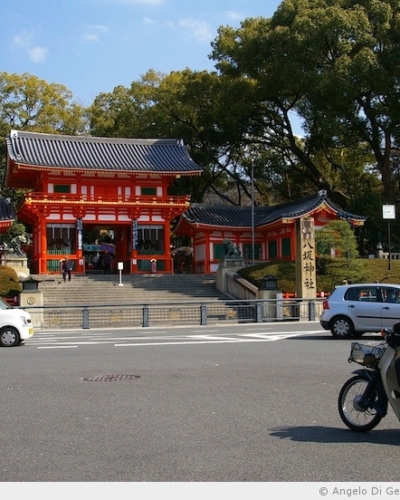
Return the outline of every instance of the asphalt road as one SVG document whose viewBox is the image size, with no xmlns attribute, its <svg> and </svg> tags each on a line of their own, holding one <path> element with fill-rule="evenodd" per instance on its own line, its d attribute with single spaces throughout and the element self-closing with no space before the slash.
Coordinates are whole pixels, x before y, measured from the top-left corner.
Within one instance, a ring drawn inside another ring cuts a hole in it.
<svg viewBox="0 0 400 500">
<path fill-rule="evenodd" d="M 103 482 L 341 482 L 366 481 L 391 482 L 397 480 L 397 448 L 400 444 L 399 423 L 391 411 L 375 430 L 365 434 L 354 433 L 343 426 L 337 410 L 337 399 L 340 388 L 357 366 L 347 364 L 351 341 L 335 340 L 316 323 L 274 324 L 233 327 L 210 327 L 118 330 L 112 331 L 39 332 L 23 346 L 0 349 L 0 383 L 1 395 L 0 418 L 0 481 L 5 482 L 79 482 L 84 481 Z M 362 341 L 377 341 L 375 334 Z"/>
</svg>

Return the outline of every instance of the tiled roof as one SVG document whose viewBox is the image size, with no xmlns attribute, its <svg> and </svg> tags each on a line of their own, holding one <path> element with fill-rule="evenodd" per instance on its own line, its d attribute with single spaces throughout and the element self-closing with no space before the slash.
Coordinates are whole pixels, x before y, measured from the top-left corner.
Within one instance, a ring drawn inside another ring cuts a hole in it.
<svg viewBox="0 0 400 500">
<path fill-rule="evenodd" d="M 219 205 L 192 204 L 188 210 L 182 215 L 190 224 L 199 224 L 222 227 L 242 227 L 244 228 L 252 226 L 252 211 L 250 207 Z M 254 212 L 254 220 L 255 226 L 259 224 L 259 222 L 266 218 L 273 208 L 268 207 L 255 207 Z"/>
<path fill-rule="evenodd" d="M 7 140 L 8 155 L 16 164 L 33 166 L 37 168 L 56 169 L 85 170 L 125 172 L 186 174 L 201 173 L 203 169 L 192 160 L 182 140 L 168 139 L 130 139 L 104 138 L 84 136 L 66 136 L 27 132 L 12 130 Z"/>
<path fill-rule="evenodd" d="M 299 218 L 306 215 L 316 209 L 323 204 L 331 208 L 337 213 L 340 218 L 356 221 L 365 221 L 365 217 L 346 212 L 328 199 L 326 191 L 320 191 L 315 195 L 271 207 L 255 207 L 254 212 L 254 226 L 258 227 L 270 224 L 281 219 L 288 219 Z M 220 227 L 252 227 L 252 211 L 251 207 L 243 207 L 221 206 L 201 204 L 193 204 L 182 216 L 188 223 Z"/>
</svg>

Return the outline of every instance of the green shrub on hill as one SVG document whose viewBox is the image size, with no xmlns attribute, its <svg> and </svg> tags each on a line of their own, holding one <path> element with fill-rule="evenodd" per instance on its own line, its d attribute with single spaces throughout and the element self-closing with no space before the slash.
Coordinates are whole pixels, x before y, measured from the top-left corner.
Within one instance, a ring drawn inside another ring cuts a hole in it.
<svg viewBox="0 0 400 500">
<path fill-rule="evenodd" d="M 344 259 L 324 257 L 317 259 L 317 292 L 329 292 L 333 289 L 335 285 L 342 284 L 344 280 L 350 280 L 354 283 L 379 282 L 384 281 L 387 283 L 400 283 L 400 261 L 394 260 L 391 261 L 391 269 L 388 270 L 388 259 Z M 241 269 L 238 274 L 245 279 L 257 286 L 259 286 L 261 279 L 267 276 L 272 275 L 276 277 L 278 281 L 278 286 L 281 291 L 291 293 L 296 292 L 296 265 L 294 262 L 281 261 L 277 262 L 269 262 Z"/>
<path fill-rule="evenodd" d="M 20 284 L 18 276 L 16 272 L 13 268 L 6 266 L 0 265 L 0 297 L 13 297 L 19 294 L 22 289 L 22 285 Z"/>
</svg>

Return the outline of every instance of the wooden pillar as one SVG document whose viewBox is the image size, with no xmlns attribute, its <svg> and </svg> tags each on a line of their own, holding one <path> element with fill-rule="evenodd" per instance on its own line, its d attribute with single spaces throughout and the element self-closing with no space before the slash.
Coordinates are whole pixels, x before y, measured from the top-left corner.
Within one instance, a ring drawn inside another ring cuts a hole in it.
<svg viewBox="0 0 400 500">
<path fill-rule="evenodd" d="M 171 256 L 171 250 L 170 245 L 171 247 L 170 229 L 169 231 L 170 224 L 168 220 L 167 222 L 164 226 L 164 256 L 166 260 L 165 261 L 165 271 L 169 273 L 173 273 L 173 266 Z"/>
<path fill-rule="evenodd" d="M 211 271 L 211 258 L 210 239 L 210 232 L 207 231 L 205 234 L 205 258 L 204 273 L 208 275 Z"/>
<path fill-rule="evenodd" d="M 39 257 L 39 274 L 45 274 L 48 272 L 47 267 L 47 240 L 46 225 L 46 221 L 44 217 L 39 221 L 39 234 L 40 246 L 38 255 Z"/>
</svg>

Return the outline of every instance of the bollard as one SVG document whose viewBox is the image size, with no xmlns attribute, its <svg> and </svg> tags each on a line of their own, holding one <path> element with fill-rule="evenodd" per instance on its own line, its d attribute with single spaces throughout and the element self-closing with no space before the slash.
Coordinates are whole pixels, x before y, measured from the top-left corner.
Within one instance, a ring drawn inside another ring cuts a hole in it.
<svg viewBox="0 0 400 500">
<path fill-rule="evenodd" d="M 256 306 L 256 322 L 258 323 L 262 323 L 262 305 L 261 303 L 257 303 Z"/>
<path fill-rule="evenodd" d="M 207 325 L 207 309 L 206 305 L 201 305 L 200 308 L 200 325 Z"/>
<path fill-rule="evenodd" d="M 315 321 L 315 305 L 314 301 L 310 301 L 309 304 L 309 321 Z"/>
<path fill-rule="evenodd" d="M 142 326 L 145 327 L 149 327 L 149 309 L 148 305 L 145 305 L 142 310 L 143 314 L 143 322 Z"/>
<path fill-rule="evenodd" d="M 89 310 L 87 306 L 85 306 L 83 310 L 83 329 L 90 329 L 89 322 Z"/>
</svg>

